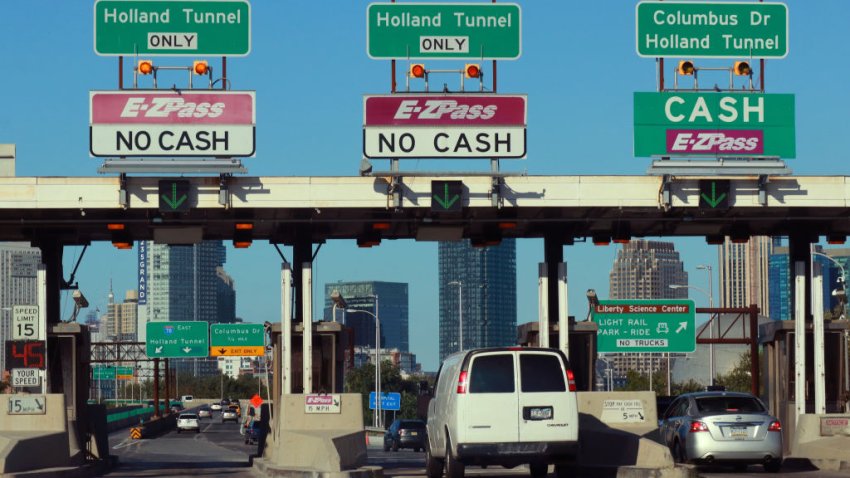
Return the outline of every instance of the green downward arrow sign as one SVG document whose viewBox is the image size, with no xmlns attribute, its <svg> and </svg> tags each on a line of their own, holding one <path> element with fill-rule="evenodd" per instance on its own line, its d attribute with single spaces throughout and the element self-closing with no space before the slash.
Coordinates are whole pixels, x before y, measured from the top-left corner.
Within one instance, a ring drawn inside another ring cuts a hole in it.
<svg viewBox="0 0 850 478">
<path fill-rule="evenodd" d="M 172 194 L 170 199 L 167 195 L 162 195 L 163 201 L 167 203 L 172 209 L 176 209 L 187 199 L 187 195 L 184 194 L 178 198 L 177 195 L 177 184 L 172 182 Z"/>
<path fill-rule="evenodd" d="M 456 194 L 450 198 L 449 195 L 449 187 L 448 183 L 444 183 L 444 193 L 442 198 L 438 195 L 433 196 L 434 200 L 440 204 L 443 209 L 448 209 L 459 199 L 459 195 Z"/>
<path fill-rule="evenodd" d="M 711 186 L 711 193 L 712 191 L 711 198 L 704 193 L 701 194 L 701 196 L 706 202 L 708 204 L 713 208 L 717 207 L 717 205 L 723 201 L 726 196 L 726 193 L 722 193 L 718 196 L 716 193 L 716 182 L 712 181 Z"/>
</svg>

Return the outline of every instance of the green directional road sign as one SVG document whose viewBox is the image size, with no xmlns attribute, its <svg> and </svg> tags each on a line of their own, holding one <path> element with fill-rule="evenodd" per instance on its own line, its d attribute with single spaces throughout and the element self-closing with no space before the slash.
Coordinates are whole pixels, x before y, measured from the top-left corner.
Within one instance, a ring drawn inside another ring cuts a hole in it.
<svg viewBox="0 0 850 478">
<path fill-rule="evenodd" d="M 601 301 L 593 308 L 593 320 L 598 326 L 597 339 L 598 351 L 602 353 L 633 353 L 666 352 L 690 353 L 695 351 L 696 340 L 695 335 L 695 313 L 693 300 L 672 300 L 617 300 Z"/>
<path fill-rule="evenodd" d="M 146 327 L 146 353 L 149 358 L 173 358 L 204 357 L 208 356 L 209 338 L 208 328 L 209 324 L 205 321 L 180 321 L 176 322 L 147 322 Z"/>
<path fill-rule="evenodd" d="M 210 356 L 261 356 L 265 354 L 264 337 L 265 339 L 264 326 L 261 324 L 255 324 L 243 323 L 241 324 L 213 324 L 210 328 Z"/>
<path fill-rule="evenodd" d="M 506 3 L 460 4 L 405 3 L 373 3 L 367 7 L 367 54 L 374 59 L 419 59 L 423 58 L 440 59 L 517 59 L 521 53 L 521 13 L 519 5 Z"/>
<path fill-rule="evenodd" d="M 93 367 L 92 370 L 93 374 L 92 379 L 95 380 L 114 380 L 116 373 L 115 367 L 106 367 L 101 366 L 97 367 Z"/>
<path fill-rule="evenodd" d="M 689 58 L 700 57 L 748 59 L 753 58 L 784 58 L 788 52 L 788 10 L 786 5 L 781 3 L 729 2 L 673 2 L 643 1 L 636 5 L 636 38 L 638 55 L 646 57 L 680 57 Z"/>
<path fill-rule="evenodd" d="M 712 180 L 699 180 L 699 188 L 700 192 L 699 203 L 699 208 L 704 209 L 709 209 L 722 210 L 729 209 L 730 205 L 730 189 L 731 181 L 727 180 Z"/>
<path fill-rule="evenodd" d="M 189 196 L 190 184 L 189 180 L 176 180 L 171 179 L 167 180 L 160 180 L 158 184 L 159 186 L 159 212 L 185 212 L 190 210 Z"/>
<path fill-rule="evenodd" d="M 794 95 L 787 94 L 737 93 L 729 92 L 638 92 L 634 93 L 634 154 L 638 157 L 663 156 L 763 157 L 794 158 L 796 154 L 795 137 L 795 112 Z"/>
<path fill-rule="evenodd" d="M 462 210 L 463 202 L 462 198 L 463 190 L 463 185 L 462 181 L 432 181 L 431 184 L 431 211 L 436 212 L 456 212 Z"/>
<path fill-rule="evenodd" d="M 250 3 L 246 0 L 96 0 L 94 7 L 94 50 L 99 55 L 120 55 L 245 56 L 251 51 Z"/>
</svg>

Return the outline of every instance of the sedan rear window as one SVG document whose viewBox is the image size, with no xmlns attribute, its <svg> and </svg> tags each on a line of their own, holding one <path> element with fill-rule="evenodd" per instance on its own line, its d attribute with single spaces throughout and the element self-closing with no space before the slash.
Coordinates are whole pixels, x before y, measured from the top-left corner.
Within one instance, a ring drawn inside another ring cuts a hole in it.
<svg viewBox="0 0 850 478">
<path fill-rule="evenodd" d="M 720 396 L 718 397 L 703 397 L 695 399 L 697 408 L 701 413 L 706 414 L 712 413 L 723 414 L 727 413 L 731 414 L 742 413 L 761 413 L 766 411 L 759 401 L 751 397 Z"/>
<path fill-rule="evenodd" d="M 423 429 L 427 427 L 424 422 L 417 420 L 412 420 L 410 421 L 402 421 L 399 426 L 399 428 L 408 429 Z"/>
<path fill-rule="evenodd" d="M 521 390 L 524 392 L 562 392 L 566 391 L 563 368 L 559 359 L 556 355 L 550 354 L 520 354 Z"/>
<path fill-rule="evenodd" d="M 199 417 L 195 414 L 181 414 L 179 417 L 179 419 L 196 419 Z"/>
<path fill-rule="evenodd" d="M 470 374 L 470 393 L 514 393 L 515 389 L 514 382 L 514 373 L 513 356 L 509 354 L 496 354 L 476 357 L 473 362 Z"/>
</svg>

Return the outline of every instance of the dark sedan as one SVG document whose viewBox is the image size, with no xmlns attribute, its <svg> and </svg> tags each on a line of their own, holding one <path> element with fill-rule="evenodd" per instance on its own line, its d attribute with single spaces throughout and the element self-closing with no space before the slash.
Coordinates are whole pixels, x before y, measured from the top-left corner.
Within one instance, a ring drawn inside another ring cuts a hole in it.
<svg viewBox="0 0 850 478">
<path fill-rule="evenodd" d="M 426 424 L 422 420 L 402 419 L 396 419 L 386 431 L 384 437 L 384 451 L 392 450 L 397 451 L 401 448 L 410 448 L 416 451 L 423 451 L 427 440 Z"/>
</svg>

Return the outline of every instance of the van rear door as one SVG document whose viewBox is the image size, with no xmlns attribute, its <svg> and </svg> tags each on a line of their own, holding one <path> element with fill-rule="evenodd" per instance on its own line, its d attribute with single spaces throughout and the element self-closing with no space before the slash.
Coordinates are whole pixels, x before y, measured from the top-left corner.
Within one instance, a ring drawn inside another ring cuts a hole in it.
<svg viewBox="0 0 850 478">
<path fill-rule="evenodd" d="M 467 387 L 464 393 L 458 393 L 458 428 L 461 433 L 457 443 L 515 442 L 519 440 L 518 420 L 513 415 L 518 408 L 518 402 L 514 354 L 509 351 L 501 352 L 475 354 L 466 370 Z"/>
<path fill-rule="evenodd" d="M 575 392 L 569 392 L 566 374 L 566 367 L 559 353 L 522 351 L 518 357 L 520 377 L 519 390 L 519 441 L 526 442 L 553 441 L 576 441 L 578 436 L 578 416 Z"/>
</svg>

